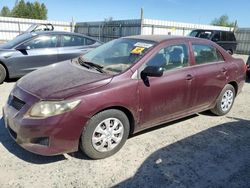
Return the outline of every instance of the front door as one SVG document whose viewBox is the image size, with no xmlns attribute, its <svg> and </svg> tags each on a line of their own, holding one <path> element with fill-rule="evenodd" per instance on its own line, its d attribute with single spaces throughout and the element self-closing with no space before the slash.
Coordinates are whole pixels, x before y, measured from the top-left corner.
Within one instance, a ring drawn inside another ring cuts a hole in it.
<svg viewBox="0 0 250 188">
<path fill-rule="evenodd" d="M 173 119 L 187 112 L 189 108 L 191 108 L 193 101 L 192 94 L 193 90 L 192 86 L 193 78 L 193 74 L 192 67 L 188 66 L 190 65 L 189 51 L 187 46 L 184 42 L 184 44 L 176 44 L 168 45 L 163 48 L 148 61 L 144 66 L 162 66 L 165 70 L 163 76 L 159 77 L 148 77 L 147 83 L 141 79 L 139 82 L 139 86 L 140 106 L 141 116 L 140 123 L 142 129 Z"/>
<path fill-rule="evenodd" d="M 26 74 L 41 67 L 49 65 L 58 62 L 57 53 L 58 55 L 58 50 L 56 46 L 57 44 L 57 36 L 55 35 L 45 35 L 43 36 L 39 36 L 29 41 L 24 44 L 22 44 L 22 49 L 17 50 L 14 55 L 8 60 L 11 61 L 11 65 L 15 68 L 15 71 L 18 76 L 21 76 Z"/>
</svg>

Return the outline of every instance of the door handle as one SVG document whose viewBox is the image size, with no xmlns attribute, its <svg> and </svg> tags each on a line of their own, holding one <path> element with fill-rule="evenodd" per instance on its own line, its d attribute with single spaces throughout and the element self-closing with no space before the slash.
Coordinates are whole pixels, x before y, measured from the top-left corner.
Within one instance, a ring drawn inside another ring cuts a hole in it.
<svg viewBox="0 0 250 188">
<path fill-rule="evenodd" d="M 192 80 L 193 79 L 193 75 L 189 74 L 186 76 L 186 80 Z"/>
</svg>

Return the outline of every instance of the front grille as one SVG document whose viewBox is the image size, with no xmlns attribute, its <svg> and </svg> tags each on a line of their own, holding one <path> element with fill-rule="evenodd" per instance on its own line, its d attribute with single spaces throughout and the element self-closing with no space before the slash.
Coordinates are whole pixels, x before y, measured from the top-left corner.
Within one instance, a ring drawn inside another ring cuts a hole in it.
<svg viewBox="0 0 250 188">
<path fill-rule="evenodd" d="M 14 108 L 19 111 L 19 109 L 20 111 L 25 104 L 25 102 L 21 100 L 14 96 L 10 96 L 8 102 L 8 104 Z"/>
</svg>

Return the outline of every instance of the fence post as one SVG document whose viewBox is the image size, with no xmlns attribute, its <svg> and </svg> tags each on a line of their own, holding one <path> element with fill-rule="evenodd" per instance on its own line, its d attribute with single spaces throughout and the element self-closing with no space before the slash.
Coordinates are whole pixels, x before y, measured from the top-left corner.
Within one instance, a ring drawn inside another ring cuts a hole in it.
<svg viewBox="0 0 250 188">
<path fill-rule="evenodd" d="M 71 32 L 74 32 L 75 30 L 75 25 L 73 17 L 72 16 L 71 27 Z"/>
<path fill-rule="evenodd" d="M 20 23 L 18 20 L 18 28 L 19 34 L 21 34 Z"/>
</svg>

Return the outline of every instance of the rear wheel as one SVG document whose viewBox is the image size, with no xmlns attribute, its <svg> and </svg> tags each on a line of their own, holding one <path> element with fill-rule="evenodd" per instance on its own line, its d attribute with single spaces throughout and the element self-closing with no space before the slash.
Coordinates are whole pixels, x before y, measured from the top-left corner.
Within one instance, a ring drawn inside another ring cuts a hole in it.
<svg viewBox="0 0 250 188">
<path fill-rule="evenodd" d="M 95 115 L 90 119 L 82 133 L 81 140 L 81 148 L 84 153 L 89 157 L 93 159 L 100 159 L 108 157 L 114 154 L 119 151 L 124 144 L 129 134 L 129 121 L 126 115 L 121 111 L 113 109 L 103 111 Z"/>
<path fill-rule="evenodd" d="M 2 84 L 6 77 L 6 70 L 3 65 L 0 64 L 0 84 Z"/>
<path fill-rule="evenodd" d="M 229 84 L 227 84 L 223 89 L 220 94 L 218 98 L 217 97 L 216 105 L 212 110 L 211 108 L 212 113 L 213 113 L 220 116 L 223 115 L 227 114 L 231 109 L 233 105 L 235 97 L 235 90 L 233 86 Z"/>
</svg>

